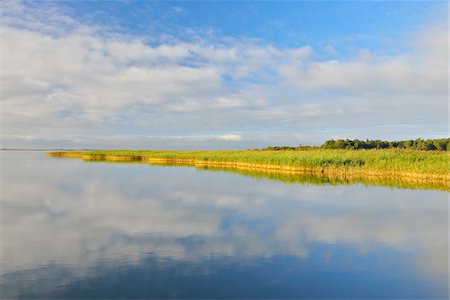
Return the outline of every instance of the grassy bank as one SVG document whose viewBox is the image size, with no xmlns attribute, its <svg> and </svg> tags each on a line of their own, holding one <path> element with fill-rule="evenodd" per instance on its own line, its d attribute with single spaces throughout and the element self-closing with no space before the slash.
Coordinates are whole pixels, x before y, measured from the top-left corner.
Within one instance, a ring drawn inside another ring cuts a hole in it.
<svg viewBox="0 0 450 300">
<path fill-rule="evenodd" d="M 265 151 L 253 150 L 231 151 L 182 151 L 124 150 L 73 152 L 50 152 L 49 156 L 81 158 L 87 160 L 136 161 L 155 163 L 171 163 L 198 166 L 205 166 L 240 169 L 242 170 L 267 171 L 274 173 L 301 173 L 343 180 L 375 179 L 380 180 L 396 180 L 400 184 L 406 182 L 428 183 L 450 190 L 449 152 L 430 152 L 392 149 L 384 150 L 335 150 L 315 149 L 302 151 Z"/>
</svg>

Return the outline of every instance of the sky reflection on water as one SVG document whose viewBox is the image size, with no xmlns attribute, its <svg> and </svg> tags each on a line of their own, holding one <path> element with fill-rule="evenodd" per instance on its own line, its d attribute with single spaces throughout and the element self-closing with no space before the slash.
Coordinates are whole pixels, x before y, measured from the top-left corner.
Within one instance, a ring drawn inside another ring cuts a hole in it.
<svg viewBox="0 0 450 300">
<path fill-rule="evenodd" d="M 78 160 L 48 158 L 42 152 L 2 152 L 1 228 L 2 232 L 2 298 L 230 298 L 384 298 L 448 298 L 448 197 L 446 192 L 391 189 L 358 185 L 344 186 L 289 185 L 278 182 L 244 177 L 234 174 L 202 171 L 190 168 L 166 167 L 132 164 L 88 163 Z"/>
</svg>

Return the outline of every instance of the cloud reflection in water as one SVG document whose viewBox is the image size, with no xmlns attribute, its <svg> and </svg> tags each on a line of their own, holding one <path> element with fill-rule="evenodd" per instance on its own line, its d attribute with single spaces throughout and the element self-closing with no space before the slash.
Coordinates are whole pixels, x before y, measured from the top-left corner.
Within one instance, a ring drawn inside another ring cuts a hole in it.
<svg viewBox="0 0 450 300">
<path fill-rule="evenodd" d="M 312 275 L 323 270 L 335 275 L 344 272 L 367 275 L 392 269 L 396 275 L 421 282 L 432 295 L 447 293 L 448 238 L 447 223 L 447 194 L 443 192 L 387 189 L 357 185 L 343 186 L 290 185 L 266 180 L 257 180 L 225 173 L 211 173 L 188 168 L 168 168 L 143 165 L 109 164 L 91 164 L 76 160 L 50 159 L 39 153 L 2 153 L 2 253 L 3 293 L 12 297 L 24 295 L 24 283 L 48 297 L 65 295 L 89 277 L 116 282 L 126 274 L 159 281 L 160 297 L 169 296 L 162 292 L 177 291 L 168 283 L 184 278 L 197 278 L 197 284 L 207 279 L 212 287 L 214 274 L 240 273 L 244 278 L 258 281 L 256 275 L 250 276 L 250 270 L 275 277 L 278 273 L 270 271 L 270 264 L 277 264 L 281 282 L 292 276 Z M 196 295 L 191 288 L 191 294 L 180 291 L 176 296 Z M 285 291 L 298 295 L 284 285 Z M 291 289 L 296 285 L 285 282 Z M 397 277 L 394 283 L 404 282 Z M 240 290 L 236 281 L 235 292 Z M 320 280 L 314 282 L 320 288 Z"/>
</svg>

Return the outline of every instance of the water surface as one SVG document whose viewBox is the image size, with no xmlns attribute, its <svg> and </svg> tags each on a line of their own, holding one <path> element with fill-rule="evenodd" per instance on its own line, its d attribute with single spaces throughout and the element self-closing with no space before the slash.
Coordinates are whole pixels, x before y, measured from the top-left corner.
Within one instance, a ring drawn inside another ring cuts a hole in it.
<svg viewBox="0 0 450 300">
<path fill-rule="evenodd" d="M 448 196 L 447 192 L 387 188 L 361 185 L 334 185 L 290 184 L 229 173 L 204 171 L 186 167 L 170 167 L 130 164 L 88 163 L 80 160 L 49 158 L 42 152 L 1 152 L 1 298 L 74 298 L 78 299 L 143 298 L 429 298 L 448 299 Z"/>
</svg>

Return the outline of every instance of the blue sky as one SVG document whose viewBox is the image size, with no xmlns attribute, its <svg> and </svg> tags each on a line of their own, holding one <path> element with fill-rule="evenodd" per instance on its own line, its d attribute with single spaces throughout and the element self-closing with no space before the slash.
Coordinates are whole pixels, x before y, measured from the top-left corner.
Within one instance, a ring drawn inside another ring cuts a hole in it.
<svg viewBox="0 0 450 300">
<path fill-rule="evenodd" d="M 398 40 L 411 38 L 414 32 L 422 29 L 424 25 L 430 24 L 438 18 L 446 18 L 445 2 L 422 1 L 418 2 L 408 1 L 399 2 L 377 1 L 370 2 L 330 1 L 248 1 L 157 1 L 153 2 L 145 1 L 119 1 L 115 2 L 107 1 L 64 1 L 64 5 L 68 13 L 78 19 L 90 24 L 101 24 L 118 31 L 139 36 L 149 35 L 155 37 L 162 35 L 173 35 L 175 39 L 189 40 L 190 36 L 185 33 L 192 29 L 195 33 L 210 32 L 218 39 L 227 37 L 256 39 L 259 44 L 268 44 L 282 48 L 309 45 L 319 49 L 331 44 L 340 49 L 343 55 L 349 55 L 362 48 L 368 49 L 383 53 L 389 53 L 408 49 L 403 45 L 399 45 Z"/>
<path fill-rule="evenodd" d="M 447 77 L 448 57 L 447 2 L 391 2 L 303 1 L 299 2 L 189 1 L 68 1 L 60 2 L 38 1 L 7 1 L 2 4 L 2 127 L 2 147 L 175 148 L 249 148 L 277 144 L 319 144 L 330 138 L 369 138 L 396 139 L 448 136 Z"/>
</svg>

